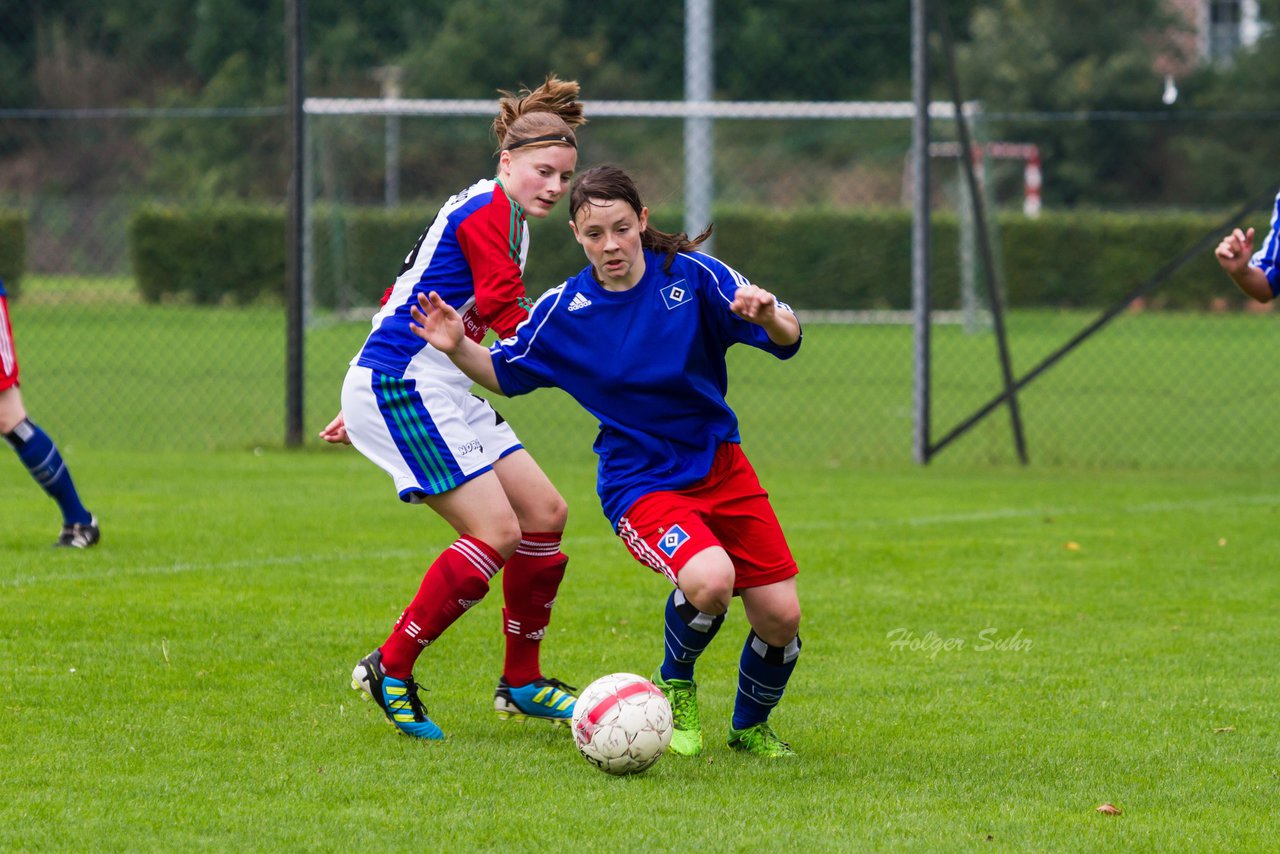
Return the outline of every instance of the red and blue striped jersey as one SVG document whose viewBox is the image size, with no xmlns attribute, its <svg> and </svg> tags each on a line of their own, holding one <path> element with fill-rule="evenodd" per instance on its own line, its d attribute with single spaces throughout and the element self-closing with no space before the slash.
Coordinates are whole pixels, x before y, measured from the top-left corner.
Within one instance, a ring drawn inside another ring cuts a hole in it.
<svg viewBox="0 0 1280 854">
<path fill-rule="evenodd" d="M 521 206 L 507 196 L 499 181 L 485 178 L 449 199 L 409 253 L 393 286 L 372 322 L 372 330 L 352 363 L 392 376 L 444 382 L 468 389 L 471 383 L 451 362 L 410 331 L 410 307 L 417 304 L 417 294 L 435 291 L 464 317 L 468 336 L 479 342 L 491 327 L 501 335 L 510 335 L 526 315 L 531 301 L 526 296 L 522 278 L 528 250 L 528 227 Z"/>
<path fill-rule="evenodd" d="M 800 342 L 784 347 L 774 344 L 761 327 L 735 316 L 729 307 L 738 287 L 748 283 L 739 273 L 711 256 L 701 253 L 677 254 L 669 272 L 664 271 L 665 256 L 645 250 L 646 274 L 635 287 L 623 292 L 608 291 L 598 284 L 590 267 L 539 298 L 528 318 L 512 336 L 493 344 L 489 351 L 502 392 L 516 396 L 540 387 L 560 387 L 600 420 L 594 449 L 599 458 L 597 488 L 605 515 L 613 525 L 637 499 L 650 492 L 686 488 L 706 476 L 720 444 L 740 441 L 737 417 L 726 401 L 727 382 L 726 351 L 732 344 L 744 342 L 786 360 L 798 350 Z"/>
</svg>

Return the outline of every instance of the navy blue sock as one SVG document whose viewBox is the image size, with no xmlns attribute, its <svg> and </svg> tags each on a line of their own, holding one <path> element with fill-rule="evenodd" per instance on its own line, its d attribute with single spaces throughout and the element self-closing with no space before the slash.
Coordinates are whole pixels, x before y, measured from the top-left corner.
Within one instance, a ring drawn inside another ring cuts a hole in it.
<svg viewBox="0 0 1280 854">
<path fill-rule="evenodd" d="M 663 679 L 693 680 L 694 663 L 706 648 L 724 621 L 724 615 L 712 615 L 701 612 L 685 598 L 684 593 L 677 588 L 668 600 L 665 612 L 665 651 L 660 673 Z"/>
<path fill-rule="evenodd" d="M 48 435 L 30 420 L 24 419 L 11 433 L 3 434 L 34 478 L 58 504 L 62 512 L 64 524 L 88 524 L 92 519 L 91 515 L 81 502 L 69 472 L 56 446 Z"/>
<path fill-rule="evenodd" d="M 801 648 L 801 642 L 798 635 L 784 647 L 774 647 L 767 644 L 752 630 L 749 634 L 741 656 L 738 686 L 731 726 L 738 731 L 766 720 L 781 698 L 793 670 Z"/>
</svg>

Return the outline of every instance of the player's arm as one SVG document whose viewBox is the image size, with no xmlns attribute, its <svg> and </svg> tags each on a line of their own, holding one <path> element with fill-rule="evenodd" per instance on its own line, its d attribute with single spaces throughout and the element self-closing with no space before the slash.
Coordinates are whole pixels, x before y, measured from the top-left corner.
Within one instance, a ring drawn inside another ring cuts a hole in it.
<svg viewBox="0 0 1280 854">
<path fill-rule="evenodd" d="M 475 306 L 480 318 L 501 337 L 508 337 L 527 316 L 529 304 L 518 259 L 519 242 L 523 237 L 523 229 L 518 219 L 511 216 L 511 210 L 507 205 L 492 203 L 478 210 L 461 223 L 457 230 L 458 242 L 471 270 L 476 301 Z"/>
<path fill-rule="evenodd" d="M 418 306 L 411 306 L 410 310 L 413 321 L 409 326 L 412 332 L 449 358 L 456 366 L 474 382 L 489 390 L 501 394 L 505 394 L 498 382 L 488 349 L 466 337 L 461 316 L 433 290 L 429 295 L 418 294 Z"/>
<path fill-rule="evenodd" d="M 1271 286 L 1264 271 L 1250 263 L 1254 244 L 1255 232 L 1252 227 L 1246 231 L 1236 228 L 1219 243 L 1214 253 L 1220 265 L 1244 294 L 1261 303 L 1270 302 L 1273 297 Z"/>
<path fill-rule="evenodd" d="M 780 306 L 774 294 L 753 284 L 738 286 L 730 307 L 731 311 L 739 317 L 763 328 L 771 341 L 775 344 L 784 347 L 793 344 L 800 339 L 800 326 L 798 320 L 792 312 Z"/>
</svg>

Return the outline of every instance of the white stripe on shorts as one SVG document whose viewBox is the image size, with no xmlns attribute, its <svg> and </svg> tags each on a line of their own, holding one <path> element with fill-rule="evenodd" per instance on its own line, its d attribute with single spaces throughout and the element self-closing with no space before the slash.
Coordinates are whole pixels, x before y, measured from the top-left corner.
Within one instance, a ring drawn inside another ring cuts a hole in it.
<svg viewBox="0 0 1280 854">
<path fill-rule="evenodd" d="M 655 551 L 640 535 L 631 525 L 625 516 L 620 519 L 617 534 L 623 541 L 636 559 L 656 572 L 664 576 L 674 584 L 677 583 L 676 573 L 666 562 L 660 552 Z"/>
</svg>

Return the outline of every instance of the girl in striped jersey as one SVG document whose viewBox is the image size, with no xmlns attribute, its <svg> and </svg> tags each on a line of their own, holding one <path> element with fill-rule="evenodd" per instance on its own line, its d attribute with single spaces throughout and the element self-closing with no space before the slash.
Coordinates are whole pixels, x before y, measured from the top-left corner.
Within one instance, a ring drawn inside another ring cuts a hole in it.
<svg viewBox="0 0 1280 854">
<path fill-rule="evenodd" d="M 1244 230 L 1237 228 L 1222 239 L 1214 253 L 1220 265 L 1243 293 L 1260 303 L 1268 303 L 1280 293 L 1280 194 L 1278 194 L 1273 207 L 1268 235 L 1258 250 L 1254 251 L 1255 230 L 1251 228 Z"/>
<path fill-rule="evenodd" d="M 541 673 L 539 648 L 567 562 L 559 547 L 568 511 L 565 502 L 509 426 L 488 402 L 470 393 L 472 383 L 443 355 L 409 332 L 409 311 L 419 293 L 436 292 L 464 319 L 466 334 L 478 343 L 490 328 L 505 337 L 528 315 L 522 274 L 528 250 L 527 216 L 544 218 L 566 192 L 578 158 L 574 128 L 585 122 L 576 84 L 550 75 L 538 89 L 504 94 L 492 127 L 499 142 L 497 177 L 481 180 L 450 198 L 409 252 L 361 350 L 352 361 L 342 389 L 342 412 L 320 433 L 328 442 L 349 442 L 392 477 L 400 500 L 430 507 L 455 529 L 459 537 L 430 565 L 417 592 L 382 645 L 356 664 L 352 686 L 367 692 L 402 733 L 427 740 L 444 738 L 420 701 L 412 670 L 421 652 L 488 592 L 492 579 L 502 569 L 506 655 L 494 702 L 500 717 L 528 716 L 566 724 L 573 712 L 573 689 Z"/>
<path fill-rule="evenodd" d="M 607 166 L 588 170 L 575 180 L 570 200 L 571 225 L 591 264 L 581 273 L 543 295 L 514 334 L 487 349 L 466 338 L 463 317 L 438 294 L 420 295 L 413 329 L 484 387 L 509 396 L 555 385 L 597 417 L 598 490 L 605 515 L 634 557 L 676 585 L 665 606 L 665 656 L 653 679 L 671 702 L 675 724 L 670 750 L 681 755 L 698 755 L 703 745 L 694 674 L 695 663 L 721 627 L 732 598 L 740 595 L 750 628 L 739 661 L 737 692 L 728 739 L 731 748 L 766 757 L 794 756 L 767 720 L 782 696 L 800 653 L 797 567 L 767 495 L 741 448 L 736 416 L 727 403 L 726 349 L 744 343 L 786 360 L 798 351 L 802 332 L 793 311 L 699 247 L 711 230 L 694 239 L 653 230 L 633 181 L 621 170 Z"/>
</svg>

